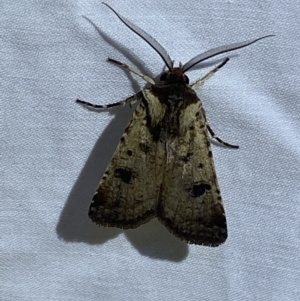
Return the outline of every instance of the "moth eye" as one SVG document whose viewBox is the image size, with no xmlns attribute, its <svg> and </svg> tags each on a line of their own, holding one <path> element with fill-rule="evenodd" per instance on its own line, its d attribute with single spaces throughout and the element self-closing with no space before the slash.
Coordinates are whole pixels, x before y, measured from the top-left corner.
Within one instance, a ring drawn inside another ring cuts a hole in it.
<svg viewBox="0 0 300 301">
<path fill-rule="evenodd" d="M 188 75 L 187 77 L 184 73 L 183 77 L 184 75 L 184 80 L 185 84 L 189 84 L 189 80 Z"/>
<path fill-rule="evenodd" d="M 165 72 L 161 75 L 160 80 L 161 81 L 167 81 L 168 80 L 168 76 L 169 72 Z"/>
</svg>

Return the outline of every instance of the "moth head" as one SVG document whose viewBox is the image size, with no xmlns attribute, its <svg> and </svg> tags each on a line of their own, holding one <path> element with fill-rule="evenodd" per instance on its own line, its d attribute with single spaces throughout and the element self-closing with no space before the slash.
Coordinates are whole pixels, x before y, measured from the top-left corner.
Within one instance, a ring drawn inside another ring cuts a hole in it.
<svg viewBox="0 0 300 301">
<path fill-rule="evenodd" d="M 187 75 L 185 75 L 182 69 L 182 67 L 175 67 L 177 68 L 172 68 L 172 69 L 165 72 L 161 75 L 160 80 L 161 82 L 174 83 L 189 84 L 189 79 Z"/>
</svg>

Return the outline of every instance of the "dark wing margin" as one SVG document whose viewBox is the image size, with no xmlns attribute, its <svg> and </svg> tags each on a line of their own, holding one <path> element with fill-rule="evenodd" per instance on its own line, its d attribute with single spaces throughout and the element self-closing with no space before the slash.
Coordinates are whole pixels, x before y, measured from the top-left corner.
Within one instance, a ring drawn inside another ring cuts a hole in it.
<svg viewBox="0 0 300 301">
<path fill-rule="evenodd" d="M 89 216 L 95 223 L 105 226 L 111 226 L 126 229 L 135 228 L 157 216 L 157 202 L 163 174 L 163 159 L 165 155 L 165 151 L 154 142 L 147 126 L 147 112 L 145 108 L 143 95 L 140 92 L 141 103 L 137 107 L 130 122 L 125 131 L 109 164 L 104 173 L 89 209 Z"/>
</svg>

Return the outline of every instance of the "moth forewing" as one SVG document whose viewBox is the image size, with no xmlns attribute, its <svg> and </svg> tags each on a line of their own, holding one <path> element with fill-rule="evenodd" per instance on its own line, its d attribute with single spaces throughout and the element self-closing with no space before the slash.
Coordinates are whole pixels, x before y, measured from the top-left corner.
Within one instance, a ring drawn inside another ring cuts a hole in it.
<svg viewBox="0 0 300 301">
<path fill-rule="evenodd" d="M 163 170 L 152 168 L 153 165 L 164 165 L 163 159 L 166 153 L 164 149 L 156 149 L 156 145 L 151 144 L 152 137 L 146 123 L 147 113 L 143 103 L 145 98 L 142 98 L 140 103 L 134 112 L 133 117 L 126 129 L 116 150 L 102 178 L 89 210 L 89 215 L 92 220 L 98 224 L 106 226 L 113 226 L 126 229 L 131 228 L 135 228 L 156 216 L 159 191 L 160 187 L 159 183 L 162 182 Z"/>
<path fill-rule="evenodd" d="M 102 178 L 89 209 L 89 216 L 95 223 L 105 226 L 112 226 L 126 229 L 135 228 L 153 218 L 157 217 L 166 228 L 177 237 L 189 243 L 211 246 L 218 246 L 227 239 L 227 227 L 225 214 L 212 156 L 209 136 L 228 147 L 238 148 L 225 142 L 216 136 L 207 123 L 202 103 L 194 90 L 199 87 L 216 72 L 228 62 L 228 57 L 223 62 L 201 79 L 189 86 L 187 77 L 184 73 L 198 63 L 222 53 L 245 47 L 261 39 L 253 40 L 215 48 L 202 54 L 198 55 L 182 66 L 173 67 L 173 63 L 166 50 L 154 39 L 148 34 L 113 10 L 109 5 L 104 4 L 113 11 L 124 24 L 148 43 L 162 58 L 168 69 L 161 77 L 161 81 L 157 82 L 135 69 L 113 59 L 108 60 L 134 73 L 146 80 L 151 86 L 124 101 L 108 105 L 96 105 L 80 100 L 76 101 L 82 104 L 96 108 L 106 108 L 139 102 L 128 125 Z"/>
<path fill-rule="evenodd" d="M 169 143 L 169 152 L 175 153 L 167 159 L 167 164 L 165 172 L 166 176 L 163 183 L 161 191 L 161 199 L 159 203 L 158 216 L 159 220 L 174 234 L 183 240 L 191 243 L 216 246 L 224 242 L 227 237 L 227 228 L 225 215 L 219 188 L 216 177 L 212 156 L 208 134 L 206 128 L 206 123 L 204 115 L 200 113 L 201 103 L 199 99 L 197 103 L 189 105 L 183 112 L 180 124 L 185 124 L 188 128 Z"/>
</svg>

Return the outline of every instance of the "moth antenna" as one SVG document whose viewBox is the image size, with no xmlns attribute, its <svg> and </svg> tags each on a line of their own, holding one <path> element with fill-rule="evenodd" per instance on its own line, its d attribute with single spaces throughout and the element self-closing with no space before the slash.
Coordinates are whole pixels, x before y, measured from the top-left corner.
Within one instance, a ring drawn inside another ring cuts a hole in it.
<svg viewBox="0 0 300 301">
<path fill-rule="evenodd" d="M 172 61 L 170 57 L 167 52 L 162 45 L 158 43 L 155 39 L 143 30 L 137 26 L 132 23 L 124 17 L 119 14 L 110 6 L 107 3 L 101 2 L 114 12 L 119 19 L 131 30 L 144 40 L 146 42 L 158 53 L 165 63 L 169 70 L 173 69 L 172 68 Z"/>
<path fill-rule="evenodd" d="M 185 72 L 190 69 L 197 64 L 210 58 L 226 52 L 228 52 L 248 46 L 262 39 L 269 37 L 273 37 L 275 35 L 267 35 L 253 40 L 243 41 L 245 42 L 236 43 L 228 45 L 221 46 L 214 48 L 196 56 L 190 60 L 183 66 L 182 70 Z"/>
</svg>

